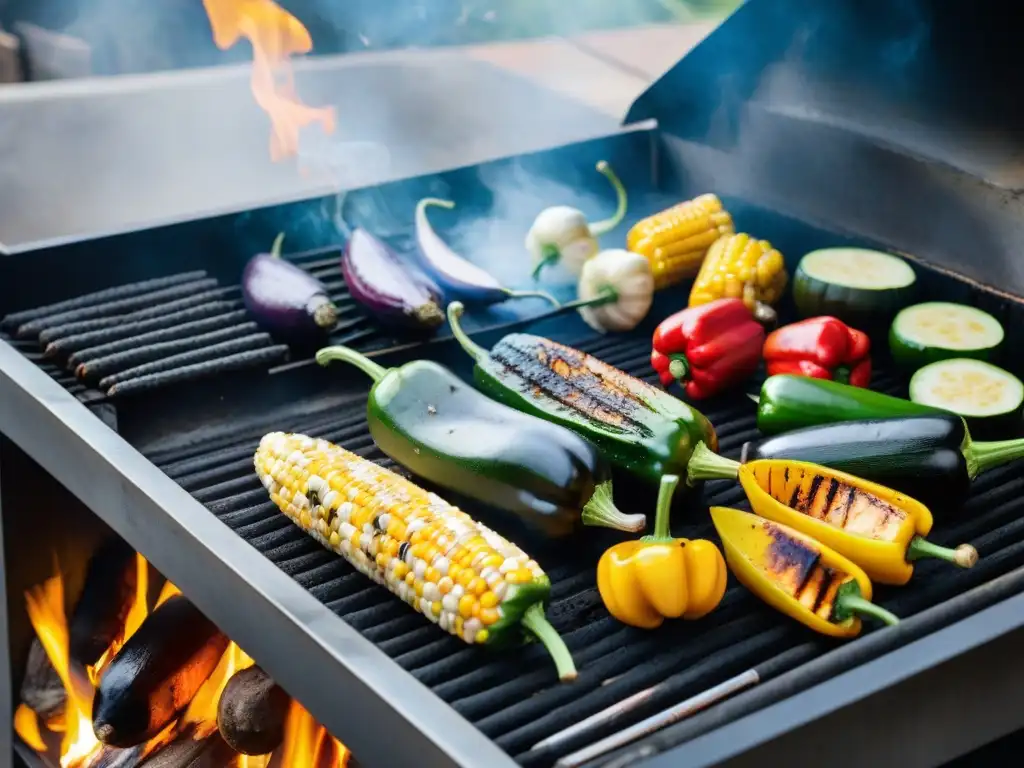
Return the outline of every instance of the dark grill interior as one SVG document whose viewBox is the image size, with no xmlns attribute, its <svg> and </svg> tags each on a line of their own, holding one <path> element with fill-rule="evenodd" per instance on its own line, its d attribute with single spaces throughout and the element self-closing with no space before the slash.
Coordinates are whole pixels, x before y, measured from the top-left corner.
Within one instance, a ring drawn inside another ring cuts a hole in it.
<svg viewBox="0 0 1024 768">
<path fill-rule="evenodd" d="M 623 727 L 755 666 L 764 681 L 836 647 L 769 609 L 734 582 L 717 611 L 698 622 L 669 622 L 655 633 L 619 626 L 604 610 L 594 584 L 594 564 L 602 547 L 613 539 L 590 531 L 570 561 L 565 552 L 536 555 L 553 580 L 553 601 L 548 614 L 572 650 L 581 676 L 570 685 L 557 683 L 549 662 L 540 646 L 501 654 L 470 648 L 443 633 L 291 525 L 267 498 L 252 469 L 251 458 L 260 436 L 270 430 L 297 431 L 323 437 L 391 467 L 392 463 L 373 446 L 362 413 L 341 416 L 334 411 L 284 421 L 269 414 L 263 424 L 222 432 L 206 446 L 156 453 L 148 457 L 228 525 L 494 740 L 525 766 L 549 766 L 558 758 L 608 733 L 608 727 L 576 737 L 557 748 L 530 752 L 535 743 L 580 720 L 656 684 L 655 694 L 615 724 Z M 878 602 L 905 618 L 1024 563 L 1023 479 L 1018 464 L 993 471 L 976 481 L 973 497 L 955 524 L 939 525 L 931 538 L 944 546 L 970 540 L 983 556 L 973 571 L 959 571 L 939 562 L 920 562 L 910 587 L 878 590 Z M 743 442 L 757 437 L 753 403 L 739 395 L 704 409 L 717 428 L 723 453 L 736 457 Z M 654 382 L 645 336 L 591 341 L 577 345 L 611 364 Z M 673 533 L 691 538 L 714 537 L 713 527 L 698 513 L 676 509 Z M 738 483 L 714 482 L 705 491 L 708 504 L 747 507 Z M 882 370 L 874 377 L 877 390 L 897 394 L 905 383 Z"/>
</svg>

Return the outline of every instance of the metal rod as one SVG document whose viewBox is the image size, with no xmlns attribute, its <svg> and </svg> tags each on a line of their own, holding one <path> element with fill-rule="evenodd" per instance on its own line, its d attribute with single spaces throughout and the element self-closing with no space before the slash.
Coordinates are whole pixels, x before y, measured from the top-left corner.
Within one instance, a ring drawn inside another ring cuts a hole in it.
<svg viewBox="0 0 1024 768">
<path fill-rule="evenodd" d="M 756 669 L 749 669 L 678 704 L 649 717 L 630 727 L 611 735 L 558 760 L 554 768 L 576 768 L 614 749 L 621 747 L 682 719 L 760 681 L 760 677 Z M 646 701 L 656 691 L 658 686 L 654 686 L 624 700 L 539 743 L 534 749 L 564 740 L 597 724 L 606 722 Z"/>
</svg>

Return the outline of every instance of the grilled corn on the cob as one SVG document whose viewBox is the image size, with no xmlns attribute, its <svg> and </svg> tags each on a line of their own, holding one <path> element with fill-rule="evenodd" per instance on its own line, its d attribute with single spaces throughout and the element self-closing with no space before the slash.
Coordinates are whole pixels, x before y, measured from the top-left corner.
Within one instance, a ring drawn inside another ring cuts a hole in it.
<svg viewBox="0 0 1024 768">
<path fill-rule="evenodd" d="M 322 545 L 342 556 L 358 570 L 384 586 L 445 630 L 469 643 L 497 646 L 525 638 L 520 630 L 528 630 L 547 646 L 564 681 L 575 677 L 576 671 L 569 651 L 542 613 L 550 592 L 550 581 L 537 563 L 522 550 L 451 504 L 383 467 L 319 438 L 277 432 L 264 435 L 253 459 L 258 476 L 280 510 Z"/>
<path fill-rule="evenodd" d="M 769 308 L 780 299 L 788 281 L 783 257 L 768 241 L 754 239 L 746 233 L 721 236 L 710 248 L 698 274 L 689 297 L 689 307 L 697 306 L 722 298 L 740 298 L 749 309 L 764 316 Z"/>
<path fill-rule="evenodd" d="M 715 194 L 705 194 L 667 209 L 636 223 L 627 234 L 627 248 L 649 260 L 658 290 L 673 285 L 696 275 L 709 248 L 720 236 L 734 232 L 733 220 Z"/>
</svg>

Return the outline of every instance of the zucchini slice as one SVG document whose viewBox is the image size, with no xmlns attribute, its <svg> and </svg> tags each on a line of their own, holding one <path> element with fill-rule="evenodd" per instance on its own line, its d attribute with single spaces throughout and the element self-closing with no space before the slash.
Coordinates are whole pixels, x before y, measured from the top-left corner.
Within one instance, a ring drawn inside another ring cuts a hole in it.
<svg viewBox="0 0 1024 768">
<path fill-rule="evenodd" d="M 909 264 L 899 257 L 878 251 L 856 248 L 826 248 L 807 253 L 801 260 L 794 275 L 793 294 L 795 304 L 802 317 L 831 315 L 856 328 L 867 329 L 887 325 L 895 313 L 912 301 L 916 285 L 916 274 Z"/>
<path fill-rule="evenodd" d="M 970 358 L 992 361 L 1004 339 L 1004 329 L 993 316 L 977 308 L 949 302 L 926 302 L 905 308 L 897 314 L 890 329 L 889 342 L 891 354 L 896 363 L 909 369 L 915 370 L 929 363 L 955 358 Z"/>
<path fill-rule="evenodd" d="M 1016 377 L 1004 369 L 980 360 L 965 358 L 954 358 L 931 363 L 921 368 L 912 376 L 909 386 L 910 399 L 914 402 L 947 410 L 966 418 L 972 435 L 984 439 L 1014 436 L 1019 433 L 1024 405 L 1024 384 Z"/>
</svg>

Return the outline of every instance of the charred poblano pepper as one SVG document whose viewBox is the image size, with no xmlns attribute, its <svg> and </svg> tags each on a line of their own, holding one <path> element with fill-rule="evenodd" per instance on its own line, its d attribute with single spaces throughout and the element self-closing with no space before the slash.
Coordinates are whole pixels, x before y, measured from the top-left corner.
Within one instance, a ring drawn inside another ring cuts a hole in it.
<svg viewBox="0 0 1024 768">
<path fill-rule="evenodd" d="M 367 418 L 370 432 L 377 446 L 391 458 L 427 480 L 511 513 L 533 530 L 551 538 L 572 534 L 581 524 L 633 531 L 641 531 L 646 522 L 643 514 L 626 515 L 607 505 L 592 505 L 583 511 L 599 484 L 609 481 L 610 469 L 595 447 L 569 430 L 502 405 L 474 390 L 448 369 L 432 361 L 418 360 L 389 370 L 349 348 L 331 347 L 320 350 L 315 358 L 322 366 L 337 360 L 353 364 L 375 381 L 368 395 Z"/>
<path fill-rule="evenodd" d="M 709 512 L 723 544 L 727 563 L 739 582 L 769 605 L 821 634 L 842 638 L 857 637 L 862 629 L 860 615 L 870 616 L 890 625 L 898 624 L 898 618 L 888 611 L 872 603 L 872 584 L 865 572 L 851 561 L 818 541 L 784 525 L 735 509 L 712 507 Z"/>
<path fill-rule="evenodd" d="M 1024 439 L 989 442 L 974 442 L 971 438 L 961 417 L 953 415 L 936 414 L 847 422 L 809 427 L 743 444 L 740 463 L 763 459 L 788 459 L 813 462 L 879 483 L 921 501 L 934 511 L 959 508 L 969 493 L 972 480 L 983 472 L 1024 457 Z"/>
<path fill-rule="evenodd" d="M 462 303 L 452 302 L 446 310 L 452 331 L 461 346 L 475 360 L 474 376 L 477 386 L 492 398 L 515 409 L 568 428 L 592 442 L 610 463 L 652 483 L 658 483 L 663 474 L 683 474 L 694 447 L 700 442 L 717 449 L 717 437 L 707 418 L 684 402 L 581 351 L 538 336 L 519 333 L 507 334 L 489 352 L 471 341 L 458 322 L 463 310 Z"/>
<path fill-rule="evenodd" d="M 963 568 L 971 568 L 979 556 L 973 545 L 963 544 L 954 550 L 935 545 L 925 539 L 934 524 L 930 510 L 918 501 L 887 488 L 835 470 L 806 462 L 783 460 L 760 460 L 742 465 L 698 445 L 689 464 L 688 480 L 738 478 L 754 511 L 762 517 L 784 524 L 811 536 L 863 568 L 870 578 L 879 583 L 898 585 L 907 584 L 913 573 L 913 561 L 923 558 L 940 558 Z"/>
</svg>

